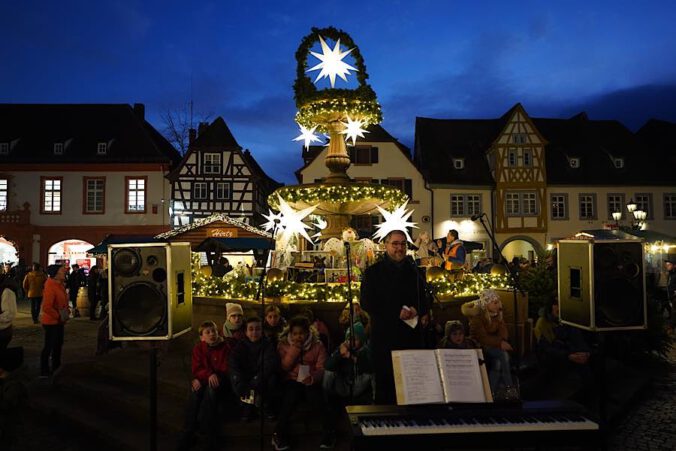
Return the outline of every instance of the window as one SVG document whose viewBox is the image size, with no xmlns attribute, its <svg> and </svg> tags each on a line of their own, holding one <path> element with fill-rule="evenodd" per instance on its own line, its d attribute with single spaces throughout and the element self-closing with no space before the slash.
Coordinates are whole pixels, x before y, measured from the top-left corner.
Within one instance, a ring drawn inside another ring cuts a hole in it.
<svg viewBox="0 0 676 451">
<path fill-rule="evenodd" d="M 608 219 L 613 219 L 612 213 L 617 212 L 622 213 L 622 217 L 624 217 L 625 203 L 624 198 L 624 194 L 610 193 L 607 198 L 608 208 Z"/>
<path fill-rule="evenodd" d="M 357 232 L 360 237 L 371 237 L 376 231 L 376 227 L 380 222 L 380 215 L 356 215 L 352 217 L 351 225 Z"/>
<path fill-rule="evenodd" d="M 676 219 L 676 193 L 664 193 L 664 219 Z M 1 189 L 0 191 L 0 197 L 1 195 Z M 0 182 L 1 184 L 1 179 Z M 1 203 L 1 198 L 0 201 Z"/>
<path fill-rule="evenodd" d="M 531 167 L 533 164 L 532 150 L 530 149 L 524 149 L 523 152 L 523 165 L 527 167 Z"/>
<path fill-rule="evenodd" d="M 505 202 L 505 211 L 508 216 L 533 216 L 538 214 L 537 195 L 535 192 L 527 192 L 510 192 L 506 193 Z"/>
<path fill-rule="evenodd" d="M 516 167 L 518 159 L 517 155 L 517 151 L 514 149 L 515 150 L 510 150 L 508 154 L 508 166 L 511 167 Z"/>
<path fill-rule="evenodd" d="M 411 200 L 413 200 L 412 189 L 412 179 L 397 179 L 391 178 L 393 179 L 385 179 L 381 180 L 381 184 L 384 185 L 393 186 L 398 188 L 406 194 L 408 195 Z"/>
<path fill-rule="evenodd" d="M 126 193 L 126 213 L 145 213 L 146 207 L 147 177 L 125 177 Z"/>
<path fill-rule="evenodd" d="M 202 199 L 207 199 L 208 196 L 207 191 L 207 183 L 205 182 L 195 182 L 193 185 L 193 199 L 197 200 Z"/>
<path fill-rule="evenodd" d="M 466 197 L 466 214 L 470 216 L 481 213 L 481 195 L 477 194 L 467 194 Z"/>
<path fill-rule="evenodd" d="M 452 158 L 453 166 L 456 169 L 463 169 L 464 167 L 464 158 Z"/>
<path fill-rule="evenodd" d="M 107 151 L 107 143 L 103 142 L 99 142 L 97 146 L 97 155 L 106 155 Z"/>
<path fill-rule="evenodd" d="M 460 195 L 451 195 L 451 201 L 450 212 L 451 216 L 465 216 L 464 210 L 465 212 L 464 205 L 464 196 Z"/>
<path fill-rule="evenodd" d="M 348 152 L 351 162 L 355 164 L 373 164 L 378 163 L 379 159 L 379 152 L 377 147 L 365 146 L 356 146 L 348 148 Z"/>
<path fill-rule="evenodd" d="M 220 200 L 229 199 L 231 198 L 231 184 L 227 182 L 220 182 L 216 184 L 216 198 Z"/>
<path fill-rule="evenodd" d="M 551 194 L 551 218 L 554 220 L 563 220 L 568 219 L 567 204 L 567 194 Z"/>
<path fill-rule="evenodd" d="M 579 168 L 580 166 L 580 159 L 578 158 L 570 158 L 569 160 L 569 164 L 571 168 Z"/>
<path fill-rule="evenodd" d="M 579 215 L 580 219 L 596 219 L 595 198 L 595 194 L 579 194 Z"/>
<path fill-rule="evenodd" d="M 624 158 L 614 158 L 613 161 L 615 168 L 620 169 L 624 167 Z"/>
<path fill-rule="evenodd" d="M 100 214 L 104 213 L 105 203 L 105 178 L 91 178 L 85 177 L 84 180 L 85 197 L 84 214 Z"/>
<path fill-rule="evenodd" d="M 205 153 L 203 156 L 203 174 L 221 174 L 221 153 Z"/>
<path fill-rule="evenodd" d="M 5 142 L 1 142 L 3 143 L 0 143 L 0 155 L 8 155 L 9 151 L 9 143 Z"/>
<path fill-rule="evenodd" d="M 41 204 L 41 213 L 46 214 L 61 214 L 62 186 L 62 178 L 53 178 L 41 177 L 41 183 L 42 187 L 41 192 L 42 201 Z"/>
<path fill-rule="evenodd" d="M 646 218 L 649 219 L 653 219 L 652 204 L 652 194 L 648 193 L 637 193 L 635 196 L 637 206 L 636 210 L 641 210 L 647 213 Z"/>
<path fill-rule="evenodd" d="M 64 147 L 63 143 L 54 143 L 53 150 L 54 155 L 63 155 Z"/>
<path fill-rule="evenodd" d="M 4 179 L 0 178 L 0 211 L 7 211 L 8 205 L 8 179 Z"/>
</svg>

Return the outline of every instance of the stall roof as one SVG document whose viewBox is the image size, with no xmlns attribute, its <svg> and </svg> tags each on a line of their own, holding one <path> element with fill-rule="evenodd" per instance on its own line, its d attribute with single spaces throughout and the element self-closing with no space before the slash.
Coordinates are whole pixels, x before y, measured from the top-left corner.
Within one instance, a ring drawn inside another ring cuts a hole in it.
<svg viewBox="0 0 676 451">
<path fill-rule="evenodd" d="M 166 242 L 166 240 L 158 239 L 150 235 L 114 235 L 112 234 L 105 237 L 102 241 L 92 248 L 88 249 L 85 253 L 92 254 L 107 254 L 107 248 L 109 244 L 118 244 L 131 243 L 129 244 L 145 243 Z"/>
<path fill-rule="evenodd" d="M 237 252 L 253 250 L 263 250 L 274 249 L 274 245 L 271 239 L 263 238 L 207 238 L 198 245 L 195 249 L 195 251 L 202 252 L 225 252 L 229 251 L 233 252 Z"/>
</svg>

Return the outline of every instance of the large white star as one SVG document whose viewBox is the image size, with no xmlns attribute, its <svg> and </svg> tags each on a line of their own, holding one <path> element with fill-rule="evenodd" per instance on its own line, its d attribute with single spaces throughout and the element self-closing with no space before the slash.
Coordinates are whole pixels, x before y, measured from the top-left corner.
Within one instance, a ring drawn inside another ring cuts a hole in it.
<svg viewBox="0 0 676 451">
<path fill-rule="evenodd" d="M 300 124 L 300 129 L 301 135 L 293 139 L 293 141 L 304 141 L 304 147 L 309 150 L 309 145 L 313 142 L 321 142 L 321 139 L 314 133 L 317 127 L 316 125 L 310 129 L 308 129 Z"/>
<path fill-rule="evenodd" d="M 370 133 L 362 128 L 363 122 L 359 120 L 352 120 L 347 116 L 347 122 L 341 122 L 346 128 L 339 133 L 346 135 L 346 141 L 352 139 L 352 145 L 354 146 L 356 143 L 356 138 L 359 137 L 364 138 L 364 133 Z"/>
<path fill-rule="evenodd" d="M 328 224 L 326 220 L 325 220 L 319 216 L 317 216 L 314 223 L 311 224 L 318 230 L 312 237 L 313 238 L 320 238 L 322 234 L 322 230 L 326 228 Z"/>
<path fill-rule="evenodd" d="M 414 242 L 408 233 L 407 227 L 417 228 L 415 223 L 407 221 L 412 214 L 414 210 L 406 212 L 407 202 L 406 202 L 397 208 L 391 213 L 378 206 L 378 208 L 385 221 L 375 226 L 379 229 L 372 236 L 376 239 L 383 240 L 390 232 L 395 230 L 403 232 L 409 242 Z"/>
<path fill-rule="evenodd" d="M 267 231 L 273 231 L 277 225 L 277 232 L 279 232 L 281 224 L 282 215 L 279 213 L 275 213 L 271 210 L 269 210 L 269 215 L 261 214 L 264 218 L 268 220 L 268 221 L 262 224 L 262 228 Z"/>
<path fill-rule="evenodd" d="M 311 52 L 310 53 L 322 62 L 309 69 L 306 72 L 317 70 L 321 70 L 315 81 L 315 83 L 322 78 L 329 78 L 332 88 L 334 88 L 336 75 L 347 82 L 345 75 L 350 75 L 350 70 L 358 71 L 357 69 L 341 60 L 348 55 L 353 49 L 348 50 L 344 52 L 340 52 L 340 38 L 332 51 L 321 36 L 319 36 L 320 43 L 322 48 L 322 54 Z"/>
<path fill-rule="evenodd" d="M 308 207 L 302 210 L 298 211 L 295 210 L 290 206 L 278 195 L 279 205 L 279 209 L 281 216 L 281 225 L 283 229 L 281 237 L 282 242 L 288 241 L 292 235 L 298 233 L 301 235 L 311 243 L 313 243 L 313 241 L 307 233 L 306 230 L 312 228 L 302 221 L 305 217 L 311 214 L 315 210 L 316 205 Z"/>
</svg>

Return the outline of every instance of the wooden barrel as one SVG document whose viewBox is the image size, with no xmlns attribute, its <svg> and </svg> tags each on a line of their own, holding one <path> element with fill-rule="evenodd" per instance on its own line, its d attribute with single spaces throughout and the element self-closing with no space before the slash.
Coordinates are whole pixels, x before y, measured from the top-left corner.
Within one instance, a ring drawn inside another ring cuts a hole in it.
<svg viewBox="0 0 676 451">
<path fill-rule="evenodd" d="M 77 299 L 76 304 L 78 310 L 81 316 L 89 316 L 89 308 L 90 304 L 89 304 L 87 287 L 80 287 L 78 291 Z"/>
</svg>

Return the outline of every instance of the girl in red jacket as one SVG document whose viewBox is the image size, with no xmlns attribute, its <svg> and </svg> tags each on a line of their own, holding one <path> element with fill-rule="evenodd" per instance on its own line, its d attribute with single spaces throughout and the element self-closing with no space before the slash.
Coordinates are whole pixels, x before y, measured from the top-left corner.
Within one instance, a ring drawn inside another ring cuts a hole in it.
<svg viewBox="0 0 676 451">
<path fill-rule="evenodd" d="M 272 444 L 276 451 L 285 450 L 290 448 L 288 439 L 289 419 L 299 403 L 304 397 L 314 405 L 318 412 L 321 412 L 324 434 L 320 448 L 331 448 L 335 442 L 334 419 L 326 404 L 322 391 L 321 384 L 324 371 L 324 363 L 327 356 L 326 351 L 315 329 L 310 327 L 309 319 L 304 316 L 296 316 L 290 320 L 288 326 L 279 337 L 278 350 L 280 357 L 284 381 L 282 385 L 282 399 L 278 422 L 273 433 Z"/>
<path fill-rule="evenodd" d="M 200 342 L 195 345 L 192 354 L 192 369 L 191 392 L 186 413 L 184 429 L 179 442 L 178 450 L 187 450 L 191 448 L 198 425 L 207 438 L 207 449 L 215 449 L 218 429 L 217 410 L 219 400 L 233 400 L 228 377 L 228 360 L 234 343 L 231 338 L 224 338 L 219 335 L 217 325 L 212 321 L 206 321 L 199 326 Z"/>
<path fill-rule="evenodd" d="M 50 373 L 49 359 L 51 355 L 51 368 L 52 372 L 56 371 L 60 366 L 61 362 L 61 352 L 64 340 L 64 326 L 69 316 L 68 299 L 66 294 L 65 285 L 67 267 L 57 264 L 48 266 L 47 271 L 49 277 L 45 283 L 43 294 L 43 300 L 41 306 L 41 321 L 45 334 L 45 339 L 44 346 L 41 353 L 41 377 L 49 377 Z"/>
</svg>

